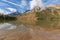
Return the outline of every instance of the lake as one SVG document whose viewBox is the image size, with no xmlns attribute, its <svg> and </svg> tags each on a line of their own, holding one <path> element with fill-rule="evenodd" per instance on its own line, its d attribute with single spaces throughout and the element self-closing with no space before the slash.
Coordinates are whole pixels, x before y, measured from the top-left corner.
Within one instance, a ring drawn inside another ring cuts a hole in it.
<svg viewBox="0 0 60 40">
<path fill-rule="evenodd" d="M 60 40 L 60 31 L 58 30 L 47 31 L 42 28 L 39 28 L 39 30 L 34 30 L 34 29 L 30 27 L 26 27 L 26 26 L 22 24 L 20 25 L 16 25 L 8 23 L 4 23 L 2 24 L 1 22 L 0 27 L 0 40 Z"/>
</svg>

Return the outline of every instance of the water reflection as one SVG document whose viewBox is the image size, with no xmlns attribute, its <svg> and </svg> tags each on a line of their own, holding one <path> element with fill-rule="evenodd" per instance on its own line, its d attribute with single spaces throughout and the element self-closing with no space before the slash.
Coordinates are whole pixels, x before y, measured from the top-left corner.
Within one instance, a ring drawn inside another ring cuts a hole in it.
<svg viewBox="0 0 60 40">
<path fill-rule="evenodd" d="M 46 31 L 42 28 L 39 29 L 41 30 L 34 30 L 34 29 L 30 27 L 26 27 L 26 26 L 22 24 L 20 25 L 16 25 L 18 26 L 8 23 L 2 23 L 4 24 L 0 24 L 0 31 L 4 31 L 6 32 L 0 32 L 0 39 L 9 40 L 14 40 L 12 39 L 17 40 L 24 40 L 22 39 L 27 40 L 31 40 L 29 39 L 34 40 L 60 40 L 60 36 L 59 32 L 55 31 L 51 32 Z M 52 24 L 55 25 L 60 24 L 59 22 L 55 22 L 55 23 Z M 50 23 L 49 25 L 51 25 Z M 47 25 L 46 24 L 46 26 L 47 26 Z M 8 30 L 9 31 L 7 31 L 7 30 Z M 57 32 L 57 33 L 56 34 L 56 32 Z M 6 31 L 5 31 L 5 30 L 6 30 Z"/>
<path fill-rule="evenodd" d="M 8 23 L 1 23 L 0 26 L 0 31 L 10 30 L 11 29 L 15 29 L 17 27 L 15 25 Z"/>
</svg>

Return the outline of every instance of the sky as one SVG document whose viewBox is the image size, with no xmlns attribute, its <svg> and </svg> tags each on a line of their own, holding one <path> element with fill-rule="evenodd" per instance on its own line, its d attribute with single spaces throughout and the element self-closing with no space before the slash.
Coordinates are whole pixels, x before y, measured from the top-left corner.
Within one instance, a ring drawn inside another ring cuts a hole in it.
<svg viewBox="0 0 60 40">
<path fill-rule="evenodd" d="M 0 13 L 4 13 L 7 14 L 18 11 L 18 12 L 22 13 L 26 11 L 27 10 L 31 10 L 36 6 L 38 6 L 42 8 L 47 6 L 47 5 L 60 4 L 60 0 L 0 0 Z"/>
</svg>

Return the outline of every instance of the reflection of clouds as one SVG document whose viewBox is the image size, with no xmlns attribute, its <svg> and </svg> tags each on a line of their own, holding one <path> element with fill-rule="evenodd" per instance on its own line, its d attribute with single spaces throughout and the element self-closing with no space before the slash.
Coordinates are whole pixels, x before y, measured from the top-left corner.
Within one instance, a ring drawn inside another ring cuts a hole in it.
<svg viewBox="0 0 60 40">
<path fill-rule="evenodd" d="M 11 24 L 5 23 L 4 24 L 0 24 L 0 29 L 10 26 L 11 26 Z"/>
<path fill-rule="evenodd" d="M 7 29 L 5 30 L 10 29 L 16 29 L 16 26 L 12 25 L 13 24 L 3 23 L 5 24 L 0 24 L 0 29 L 4 30 Z"/>
<path fill-rule="evenodd" d="M 9 29 L 16 29 L 16 26 L 10 26 L 12 27 L 8 28 Z"/>
</svg>

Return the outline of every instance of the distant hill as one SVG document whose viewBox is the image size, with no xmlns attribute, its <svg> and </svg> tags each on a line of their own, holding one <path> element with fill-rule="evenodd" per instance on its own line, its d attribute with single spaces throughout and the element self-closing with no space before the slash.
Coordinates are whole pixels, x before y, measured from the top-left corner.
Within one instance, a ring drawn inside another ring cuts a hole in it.
<svg viewBox="0 0 60 40">
<path fill-rule="evenodd" d="M 22 14 L 17 11 L 9 14 L 7 15 L 11 16 L 18 16 Z"/>
</svg>

